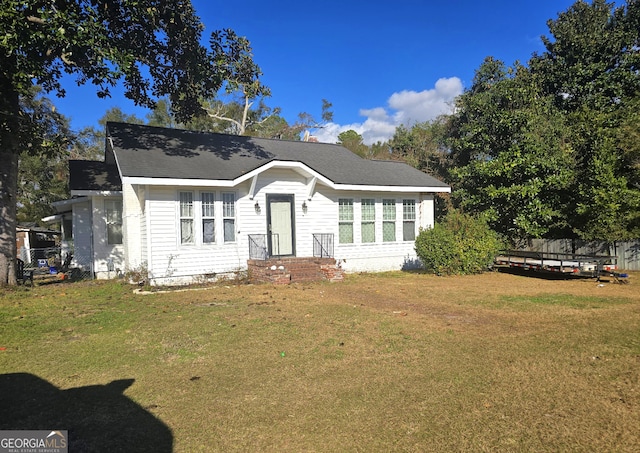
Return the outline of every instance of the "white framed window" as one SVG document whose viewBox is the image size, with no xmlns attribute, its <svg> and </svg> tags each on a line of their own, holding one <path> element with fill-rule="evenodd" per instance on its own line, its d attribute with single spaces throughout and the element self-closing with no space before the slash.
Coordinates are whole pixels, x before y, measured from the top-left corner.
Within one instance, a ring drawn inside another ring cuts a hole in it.
<svg viewBox="0 0 640 453">
<path fill-rule="evenodd" d="M 202 233 L 202 240 L 203 244 L 210 244 L 216 242 L 215 230 L 215 193 L 211 192 L 202 192 L 200 197 L 201 199 L 201 211 Z"/>
<path fill-rule="evenodd" d="M 403 241 L 415 241 L 415 232 L 416 210 L 416 205 L 415 200 L 409 199 L 403 199 Z"/>
<path fill-rule="evenodd" d="M 339 213 L 339 243 L 344 244 L 353 243 L 353 222 L 354 218 L 353 211 L 353 199 L 338 199 Z"/>
<path fill-rule="evenodd" d="M 115 245 L 122 244 L 122 200 L 105 200 L 104 202 L 106 222 L 107 242 L 110 245 Z"/>
<path fill-rule="evenodd" d="M 179 211 L 180 233 L 180 240 L 181 244 L 195 244 L 194 225 L 193 192 L 179 192 Z"/>
<path fill-rule="evenodd" d="M 396 204 L 395 200 L 391 199 L 384 199 L 383 202 L 383 242 L 394 242 L 396 239 Z"/>
<path fill-rule="evenodd" d="M 375 242 L 375 199 L 361 199 L 361 241 L 364 243 L 368 243 Z"/>
<path fill-rule="evenodd" d="M 236 230 L 235 207 L 236 197 L 235 193 L 228 192 L 222 194 L 223 208 L 223 222 L 224 242 L 235 242 L 236 238 L 235 232 Z"/>
</svg>

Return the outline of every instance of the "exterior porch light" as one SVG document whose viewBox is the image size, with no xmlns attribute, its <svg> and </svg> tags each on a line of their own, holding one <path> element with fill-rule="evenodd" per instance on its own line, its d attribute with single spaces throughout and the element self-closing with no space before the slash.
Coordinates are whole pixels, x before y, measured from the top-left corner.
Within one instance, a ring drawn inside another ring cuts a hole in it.
<svg viewBox="0 0 640 453">
<path fill-rule="evenodd" d="M 303 213 L 307 214 L 308 207 L 306 201 L 303 201 L 302 206 Z"/>
<path fill-rule="evenodd" d="M 261 208 L 258 201 L 256 201 L 254 205 L 255 212 L 256 214 L 260 214 L 261 210 Z"/>
</svg>

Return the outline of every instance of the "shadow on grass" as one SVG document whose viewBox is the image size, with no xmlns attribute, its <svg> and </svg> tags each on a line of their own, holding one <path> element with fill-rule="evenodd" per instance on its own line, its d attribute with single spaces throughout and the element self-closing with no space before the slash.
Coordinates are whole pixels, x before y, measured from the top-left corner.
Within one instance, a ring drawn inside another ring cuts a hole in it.
<svg viewBox="0 0 640 453">
<path fill-rule="evenodd" d="M 581 280 L 593 279 L 593 277 L 581 276 L 573 274 L 547 271 L 538 271 L 515 268 L 507 267 L 496 267 L 495 269 L 499 272 L 514 275 L 524 276 L 534 278 L 546 280 L 570 280 L 583 279 Z"/>
<path fill-rule="evenodd" d="M 171 452 L 173 447 L 173 437 L 170 429 L 160 420 L 123 394 L 128 387 L 133 384 L 134 379 L 117 380 L 105 385 L 94 385 L 62 390 L 36 375 L 25 373 L 0 374 L 0 430 L 69 430 L 69 452 L 100 452 L 104 451 L 117 452 Z"/>
</svg>

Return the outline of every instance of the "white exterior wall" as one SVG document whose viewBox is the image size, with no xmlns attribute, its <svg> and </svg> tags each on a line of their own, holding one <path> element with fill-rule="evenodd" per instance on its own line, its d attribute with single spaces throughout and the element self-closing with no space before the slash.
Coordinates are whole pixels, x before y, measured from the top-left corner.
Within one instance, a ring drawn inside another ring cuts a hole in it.
<svg viewBox="0 0 640 453">
<path fill-rule="evenodd" d="M 140 230 L 140 264 L 139 262 L 140 267 L 147 267 L 148 263 L 148 248 L 149 236 L 148 219 L 146 215 L 148 207 L 148 201 L 147 194 L 149 189 L 145 186 L 138 186 L 138 199 L 141 206 L 141 210 L 139 226 Z M 136 266 L 131 266 L 127 261 L 128 270 L 133 270 Z"/>
<path fill-rule="evenodd" d="M 94 274 L 96 278 L 112 278 L 125 270 L 125 248 L 124 244 L 111 245 L 107 243 L 107 231 L 106 218 L 104 204 L 105 200 L 119 199 L 114 197 L 92 197 L 93 238 L 93 249 L 94 253 L 93 266 Z M 113 263 L 114 271 L 109 271 L 108 264 L 110 260 Z M 124 223 L 123 225 L 123 242 L 124 240 Z M 123 207 L 123 218 L 125 216 Z"/>
<path fill-rule="evenodd" d="M 140 245 L 141 261 L 147 261 L 151 284 L 168 284 L 189 283 L 194 279 L 246 270 L 249 257 L 249 234 L 267 234 L 267 194 L 294 195 L 295 252 L 298 257 L 313 257 L 313 233 L 330 233 L 334 235 L 334 255 L 347 272 L 398 270 L 407 265 L 415 265 L 416 259 L 413 241 L 402 241 L 402 200 L 413 199 L 416 203 L 416 237 L 420 228 L 433 226 L 433 194 L 343 191 L 335 191 L 318 183 L 309 201 L 309 180 L 294 170 L 272 168 L 259 175 L 254 190 L 254 198 L 250 197 L 251 180 L 234 188 L 204 187 L 150 186 L 146 187 L 144 208 L 137 214 L 149 235 L 142 233 L 136 237 Z M 180 244 L 179 195 L 181 191 L 191 191 L 194 195 L 194 230 L 196 234 L 195 244 Z M 200 192 L 215 192 L 216 244 L 202 244 Z M 338 198 L 351 198 L 354 202 L 354 244 L 339 244 L 338 229 Z M 361 198 L 376 199 L 376 242 L 362 244 L 360 228 L 360 202 Z M 236 193 L 236 242 L 223 243 L 222 192 Z M 396 199 L 396 242 L 382 242 L 382 199 Z M 255 208 L 256 201 L 260 208 L 258 213 Z M 308 209 L 303 211 L 303 201 Z"/>
<path fill-rule="evenodd" d="M 72 266 L 80 268 L 88 272 L 93 272 L 93 258 L 92 235 L 92 202 L 88 201 L 81 203 L 77 203 L 72 206 L 72 226 L 73 248 L 73 255 Z"/>
<path fill-rule="evenodd" d="M 222 192 L 234 192 L 238 198 L 246 191 L 227 189 L 192 187 L 150 186 L 147 191 L 147 207 L 145 216 L 148 229 L 146 260 L 151 282 L 155 284 L 171 284 L 188 283 L 198 276 L 228 273 L 246 268 L 246 262 L 248 258 L 248 245 L 242 242 L 243 237 L 239 227 L 241 220 L 246 214 L 242 211 L 240 203 L 236 203 L 236 242 L 224 243 L 222 221 Z M 192 191 L 194 195 L 194 229 L 196 236 L 196 244 L 181 244 L 179 233 L 179 195 L 180 191 Z M 215 217 L 216 225 L 216 242 L 212 244 L 202 244 L 199 194 L 203 191 L 216 193 Z"/>
<path fill-rule="evenodd" d="M 415 240 L 403 241 L 403 199 L 415 200 L 416 217 L 415 222 L 415 237 L 419 234 L 420 228 L 432 227 L 434 215 L 433 194 L 423 195 L 416 193 L 364 192 L 355 191 L 346 192 L 326 190 L 326 222 L 332 224 L 332 231 L 334 235 L 335 258 L 340 261 L 343 269 L 347 272 L 375 272 L 397 270 L 407 267 L 415 267 L 419 265 L 415 251 Z M 338 226 L 338 201 L 342 198 L 353 200 L 354 221 L 353 226 L 353 244 L 340 244 Z M 367 243 L 362 243 L 361 220 L 361 199 L 375 199 L 375 242 Z M 392 242 L 383 242 L 383 208 L 382 199 L 395 199 L 396 214 L 395 227 L 396 240 Z"/>
<path fill-rule="evenodd" d="M 143 244 L 145 243 L 144 238 L 145 232 L 143 215 L 144 199 L 144 190 L 140 187 L 129 184 L 123 184 L 122 190 L 123 196 L 123 242 L 124 260 L 120 268 L 124 271 L 131 270 L 139 268 L 143 260 L 142 255 Z"/>
</svg>

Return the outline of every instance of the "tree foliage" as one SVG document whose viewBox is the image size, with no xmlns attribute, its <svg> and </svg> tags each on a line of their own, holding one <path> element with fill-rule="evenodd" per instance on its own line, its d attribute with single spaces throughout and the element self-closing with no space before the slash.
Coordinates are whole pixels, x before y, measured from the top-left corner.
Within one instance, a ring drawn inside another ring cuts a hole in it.
<svg viewBox="0 0 640 453">
<path fill-rule="evenodd" d="M 20 96 L 27 96 L 34 85 L 40 85 L 46 91 L 62 96 L 66 93 L 61 81 L 64 73 L 74 76 L 78 84 L 93 83 L 99 97 L 109 96 L 111 87 L 122 80 L 128 97 L 139 105 L 153 107 L 155 98 L 167 96 L 178 121 L 184 121 L 202 110 L 200 99 L 213 97 L 227 76 L 225 57 L 208 50 L 199 43 L 203 27 L 188 0 L 177 3 L 164 0 L 113 1 L 85 0 L 44 2 L 39 0 L 0 0 L 0 25 L 3 33 L 0 43 L 0 160 L 4 163 L 0 172 L 0 283 L 15 284 L 14 262 L 15 254 L 16 201 L 18 174 L 18 157 L 36 137 L 37 128 L 33 128 L 20 104 Z"/>
<path fill-rule="evenodd" d="M 551 37 L 543 37 L 546 52 L 532 55 L 527 68 L 516 62 L 511 68 L 489 56 L 477 70 L 472 86 L 456 100 L 456 112 L 447 119 L 446 137 L 451 159 L 451 180 L 456 204 L 469 213 L 486 213 L 491 226 L 509 238 L 575 236 L 585 239 L 618 240 L 640 235 L 640 192 L 638 166 L 638 144 L 632 137 L 638 135 L 638 108 L 640 97 L 640 2 L 631 0 L 624 6 L 617 7 L 602 0 L 578 1 L 555 19 L 548 22 Z"/>
<path fill-rule="evenodd" d="M 233 30 L 224 30 L 212 33 L 210 45 L 215 54 L 225 56 L 216 64 L 225 71 L 226 79 L 224 91 L 229 95 L 237 94 L 240 99 L 229 103 L 225 103 L 218 100 L 210 100 L 205 103 L 205 110 L 210 118 L 225 125 L 223 131 L 237 135 L 245 135 L 249 128 L 254 128 L 268 119 L 273 114 L 279 114 L 279 108 L 271 109 L 262 100 L 271 96 L 271 90 L 260 81 L 261 69 L 254 61 L 251 46 L 247 38 L 238 36 Z M 252 109 L 256 100 L 260 101 L 257 108 Z"/>
<path fill-rule="evenodd" d="M 50 213 L 50 203 L 67 198 L 68 169 L 67 158 L 73 136 L 70 131 L 68 119 L 56 111 L 55 107 L 50 100 L 40 94 L 38 88 L 34 87 L 29 95 L 21 96 L 21 110 L 33 129 L 34 140 L 28 143 L 27 149 L 22 152 L 19 157 L 19 165 L 17 199 L 17 221 L 22 222 L 37 222 Z"/>
<path fill-rule="evenodd" d="M 449 153 L 444 142 L 444 133 L 445 117 L 440 117 L 434 121 L 418 123 L 409 128 L 402 125 L 397 127 L 393 137 L 389 142 L 391 153 L 394 158 L 403 160 L 418 169 L 446 181 L 448 177 L 448 169 L 450 165 Z"/>
<path fill-rule="evenodd" d="M 457 100 L 457 114 L 450 121 L 448 142 L 451 147 L 453 166 L 450 175 L 455 189 L 453 195 L 456 205 L 471 213 L 485 213 L 490 224 L 494 229 L 509 238 L 538 237 L 563 230 L 566 226 L 565 198 L 573 183 L 572 165 L 573 161 L 572 149 L 567 140 L 568 133 L 563 117 L 554 106 L 550 98 L 541 96 L 535 77 L 524 67 L 507 68 L 500 62 L 489 57 L 477 72 L 472 87 Z"/>
<path fill-rule="evenodd" d="M 635 184 L 638 174 L 632 165 L 637 146 L 629 142 L 622 131 L 633 134 L 634 127 L 629 120 L 636 116 L 640 90 L 640 2 L 632 0 L 625 6 L 616 7 L 602 0 L 595 0 L 590 4 L 580 1 L 548 23 L 551 36 L 542 38 L 547 50 L 542 55 L 534 55 L 530 63 L 532 70 L 542 82 L 544 93 L 550 95 L 566 117 L 571 131 L 571 141 L 575 155 L 575 195 L 569 206 L 577 215 L 571 220 L 573 231 L 584 239 L 616 240 L 640 235 L 638 212 L 640 208 L 640 190 Z"/>
<path fill-rule="evenodd" d="M 73 145 L 70 151 L 70 158 L 77 160 L 94 160 L 99 161 L 104 160 L 104 151 L 106 135 L 106 122 L 122 122 L 136 124 L 144 124 L 143 120 L 132 114 L 125 114 L 120 107 L 111 107 L 98 121 L 99 127 L 97 128 L 91 126 L 84 128 L 74 135 Z M 165 126 L 162 122 L 164 118 L 161 113 L 167 104 L 166 100 L 160 100 L 152 112 L 148 116 L 148 124 L 155 126 Z M 167 114 L 166 118 L 172 118 L 171 114 Z"/>
<path fill-rule="evenodd" d="M 349 150 L 363 158 L 367 157 L 369 149 L 370 148 L 363 143 L 363 137 L 354 130 L 348 130 L 343 132 L 338 135 L 338 143 Z"/>
</svg>

